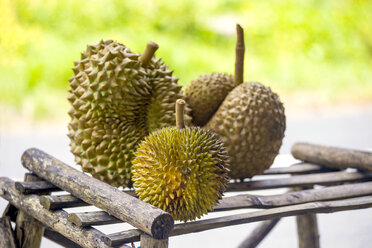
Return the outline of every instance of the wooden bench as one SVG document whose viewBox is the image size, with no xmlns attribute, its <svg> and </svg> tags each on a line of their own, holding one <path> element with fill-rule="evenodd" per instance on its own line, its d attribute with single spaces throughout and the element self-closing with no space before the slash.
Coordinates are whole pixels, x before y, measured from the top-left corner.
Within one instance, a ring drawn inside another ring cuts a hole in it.
<svg viewBox="0 0 372 248">
<path fill-rule="evenodd" d="M 0 247 L 39 247 L 43 236 L 65 247 L 131 247 L 130 243 L 140 241 L 141 248 L 156 247 L 168 247 L 169 237 L 245 223 L 262 222 L 244 241 L 239 247 L 256 247 L 282 217 L 297 216 L 298 233 L 300 247 L 319 247 L 319 238 L 315 213 L 327 213 L 372 207 L 372 173 L 368 172 L 332 169 L 311 163 L 300 163 L 281 168 L 273 168 L 266 170 L 259 180 L 248 180 L 228 183 L 227 192 L 238 192 L 282 188 L 290 188 L 289 192 L 272 195 L 256 195 L 244 193 L 234 196 L 224 197 L 212 211 L 223 211 L 227 213 L 231 210 L 252 208 L 258 211 L 213 218 L 204 219 L 176 224 L 168 213 L 137 199 L 134 190 L 119 190 L 95 179 L 69 166 L 38 149 L 29 149 L 22 155 L 22 165 L 31 172 L 26 174 L 23 182 L 17 182 L 5 177 L 0 177 L 0 196 L 10 202 L 0 221 Z M 92 226 L 107 225 L 124 222 L 130 224 L 132 228 L 109 234 L 103 233 Z M 91 206 L 97 206 L 101 211 L 80 212 L 68 214 L 65 210 L 72 207 Z M 12 229 L 11 222 L 16 222 L 16 229 Z M 314 185 L 322 185 L 314 190 Z"/>
</svg>

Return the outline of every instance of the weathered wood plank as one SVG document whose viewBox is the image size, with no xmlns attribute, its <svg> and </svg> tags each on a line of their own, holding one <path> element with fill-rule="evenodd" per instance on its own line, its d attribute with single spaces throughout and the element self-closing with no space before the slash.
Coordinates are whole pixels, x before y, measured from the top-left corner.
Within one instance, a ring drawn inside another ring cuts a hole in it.
<svg viewBox="0 0 372 248">
<path fill-rule="evenodd" d="M 0 177 L 0 196 L 8 201 L 13 205 L 36 219 L 44 225 L 49 227 L 54 230 L 83 247 L 89 248 L 93 247 L 100 248 L 108 248 L 108 246 L 101 241 L 101 238 L 104 234 L 96 229 L 91 227 L 81 228 L 78 227 L 67 220 L 68 214 L 62 210 L 52 212 L 44 208 L 39 201 L 40 196 L 36 195 L 22 195 L 15 188 L 15 182 L 8 178 Z M 123 248 L 126 246 L 118 246 Z"/>
<path fill-rule="evenodd" d="M 372 180 L 372 173 L 366 172 L 367 173 L 357 172 L 349 172 L 341 171 L 337 172 L 319 173 L 307 175 L 300 175 L 292 176 L 288 178 L 273 179 L 261 180 L 254 180 L 246 182 L 235 183 L 231 183 L 227 185 L 227 191 L 233 192 L 255 190 L 268 189 L 290 187 L 299 187 L 310 186 L 318 184 L 323 185 L 329 185 L 341 183 L 363 181 Z"/>
<path fill-rule="evenodd" d="M 273 219 L 264 221 L 260 223 L 238 247 L 239 248 L 255 248 L 267 235 L 276 225 L 279 222 L 280 218 L 275 218 Z"/>
<path fill-rule="evenodd" d="M 142 234 L 140 238 L 140 247 L 143 248 L 168 248 L 168 239 L 157 240 L 146 234 Z"/>
<path fill-rule="evenodd" d="M 95 225 L 101 225 L 110 224 L 121 223 L 122 221 L 111 215 L 103 211 L 93 211 L 95 212 L 74 213 L 69 214 L 68 219 L 71 222 L 80 227 L 90 226 Z"/>
<path fill-rule="evenodd" d="M 70 208 L 75 207 L 88 206 L 89 204 L 83 201 L 78 198 L 71 195 L 53 195 L 51 196 L 41 196 L 40 199 L 40 204 L 45 208 L 49 210 L 58 210 L 64 208 Z"/>
<path fill-rule="evenodd" d="M 294 164 L 290 166 L 284 167 L 270 168 L 264 171 L 263 175 L 271 175 L 290 174 L 304 174 L 315 173 L 328 172 L 337 170 L 338 169 L 334 169 L 315 164 L 307 163 L 297 163 L 299 164 Z"/>
<path fill-rule="evenodd" d="M 12 229 L 11 222 L 9 217 L 1 217 L 0 220 L 0 247 L 9 248 L 16 248 L 18 247 L 16 243 L 15 237 Z"/>
<path fill-rule="evenodd" d="M 191 233 L 204 231 L 227 226 L 236 225 L 266 220 L 275 218 L 279 218 L 298 215 L 308 213 L 330 213 L 358 209 L 368 208 L 372 207 L 372 196 L 366 196 L 364 197 L 360 197 L 344 200 L 320 202 L 314 202 L 263 210 L 241 214 L 203 220 L 185 223 L 176 224 L 170 236 L 176 236 Z M 102 239 L 108 245 L 118 244 L 139 241 L 142 232 L 137 229 L 132 229 L 130 230 L 124 231 L 103 236 Z"/>
<path fill-rule="evenodd" d="M 37 149 L 33 148 L 25 151 L 22 156 L 22 165 L 47 181 L 83 200 L 102 209 L 108 213 L 140 229 L 149 234 L 153 237 L 159 239 L 166 239 L 173 227 L 174 221 L 171 215 L 164 211 L 127 194 L 107 184 L 85 174 L 69 166 L 47 154 Z"/>
<path fill-rule="evenodd" d="M 319 145 L 307 143 L 297 143 L 292 146 L 291 152 L 293 156 L 298 159 L 305 161 L 319 164 L 333 168 L 343 169 L 350 168 L 355 168 L 364 171 L 372 171 L 372 152 L 362 151 L 355 150 L 330 146 Z"/>
<path fill-rule="evenodd" d="M 36 181 L 32 182 L 16 182 L 15 184 L 18 191 L 23 194 L 33 194 L 48 193 L 52 192 L 61 191 L 59 188 L 48 182 L 44 181 Z"/>
<path fill-rule="evenodd" d="M 39 248 L 40 246 L 44 231 L 44 227 L 40 225 L 38 221 L 33 218 L 33 217 L 22 211 L 18 211 L 18 214 L 16 220 L 16 236 L 19 248 Z M 25 183 L 41 180 L 37 176 L 33 174 L 27 173 L 24 179 Z M 17 185 L 16 188 L 17 190 Z"/>
<path fill-rule="evenodd" d="M 357 183 L 335 186 L 331 186 L 319 189 L 311 189 L 293 192 L 289 192 L 281 194 L 269 195 L 261 195 L 243 194 L 235 196 L 222 198 L 217 206 L 214 206 L 213 211 L 221 211 L 248 208 L 270 208 L 305 203 L 315 201 L 334 200 L 371 195 L 372 195 L 372 182 L 365 182 L 361 183 Z"/>
</svg>

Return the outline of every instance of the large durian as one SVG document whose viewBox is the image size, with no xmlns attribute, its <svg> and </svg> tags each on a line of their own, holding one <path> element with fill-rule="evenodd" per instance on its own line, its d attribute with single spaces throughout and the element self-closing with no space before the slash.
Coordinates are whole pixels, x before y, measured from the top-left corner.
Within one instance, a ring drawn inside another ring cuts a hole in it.
<svg viewBox="0 0 372 248">
<path fill-rule="evenodd" d="M 188 221 L 199 217 L 211 210 L 213 205 L 216 205 L 218 201 L 222 196 L 228 181 L 228 160 L 223 143 L 212 132 L 198 127 L 186 128 L 183 121 L 183 109 L 185 102 L 182 100 L 177 100 L 177 127 L 167 127 L 152 133 L 141 142 L 135 154 L 136 156 L 133 162 L 133 179 L 136 192 L 140 199 L 149 203 L 170 213 L 175 220 Z"/>
<path fill-rule="evenodd" d="M 134 156 L 134 152 L 141 140 L 155 128 L 174 125 L 174 118 L 148 119 L 147 115 L 154 115 L 154 111 L 170 114 L 170 108 L 174 109 L 174 101 L 178 98 L 182 98 L 181 92 L 171 71 L 158 59 L 154 58 L 153 54 L 158 47 L 155 43 L 149 42 L 145 53 L 140 56 L 134 53 L 122 44 L 109 40 L 93 45 L 88 45 L 86 51 L 82 53 L 80 60 L 76 61 L 73 70 L 73 76 L 69 79 L 71 88 L 68 98 L 72 106 L 69 112 L 71 120 L 68 126 L 71 150 L 75 157 L 75 161 L 82 166 L 83 171 L 90 173 L 96 178 L 114 186 L 132 186 L 131 175 L 131 162 Z M 159 92 L 158 88 L 168 88 L 168 92 Z M 173 99 L 173 106 L 168 102 Z M 152 106 L 156 104 L 156 111 Z"/>
<path fill-rule="evenodd" d="M 199 95 L 194 95 L 186 94 L 188 101 L 193 102 L 201 101 L 205 105 L 212 104 L 216 109 L 208 118 L 204 127 L 220 135 L 221 139 L 226 146 L 231 162 L 231 169 L 230 176 L 235 179 L 251 178 L 253 176 L 262 173 L 265 169 L 269 168 L 279 151 L 284 136 L 285 126 L 285 119 L 284 108 L 277 94 L 271 91 L 271 89 L 259 83 L 243 83 L 244 51 L 245 53 L 243 29 L 237 24 L 237 32 L 236 55 L 234 81 L 232 86 L 231 82 L 222 85 L 214 84 L 210 86 L 217 88 L 212 90 L 204 86 L 198 86 L 199 91 Z M 224 96 L 216 100 L 213 96 L 203 97 L 214 91 L 226 92 Z M 197 83 L 203 85 L 202 80 Z M 231 89 L 227 91 L 226 85 Z M 189 88 L 195 87 L 192 84 Z M 186 93 L 190 92 L 186 89 Z"/>
</svg>

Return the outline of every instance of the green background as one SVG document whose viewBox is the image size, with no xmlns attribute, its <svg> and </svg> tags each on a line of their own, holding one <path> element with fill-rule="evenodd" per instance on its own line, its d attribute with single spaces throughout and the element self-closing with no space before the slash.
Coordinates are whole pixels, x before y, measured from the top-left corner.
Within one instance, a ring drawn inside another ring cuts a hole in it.
<svg viewBox="0 0 372 248">
<path fill-rule="evenodd" d="M 245 71 L 245 80 L 259 81 L 269 86 L 284 98 L 297 94 L 309 93 L 316 98 L 323 98 L 332 103 L 349 102 L 372 102 L 372 1 L 333 0 L 327 1 L 304 0 L 282 1 L 237 1 L 165 0 L 161 1 L 123 0 L 80 0 L 49 1 L 35 0 L 0 0 L 0 107 L 7 109 L 36 120 L 55 118 L 66 115 L 69 106 L 67 101 L 68 79 L 72 74 L 73 61 L 79 59 L 81 53 L 87 45 L 96 43 L 102 39 L 114 39 L 126 45 L 133 51 L 139 53 L 143 51 L 148 40 L 155 40 L 161 46 L 156 55 L 163 59 L 180 79 L 180 84 L 186 86 L 199 75 L 210 72 L 233 72 L 234 59 L 235 23 L 239 22 L 245 29 L 246 48 Z"/>
</svg>

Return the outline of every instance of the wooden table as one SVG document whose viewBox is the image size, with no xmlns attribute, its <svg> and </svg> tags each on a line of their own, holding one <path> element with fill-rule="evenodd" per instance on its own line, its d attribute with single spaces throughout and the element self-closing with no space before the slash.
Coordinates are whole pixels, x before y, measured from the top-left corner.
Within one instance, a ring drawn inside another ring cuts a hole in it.
<svg viewBox="0 0 372 248">
<path fill-rule="evenodd" d="M 130 247 L 131 242 L 141 241 L 141 248 L 154 247 L 168 247 L 169 237 L 229 226 L 261 221 L 261 224 L 244 241 L 239 247 L 256 247 L 282 217 L 297 216 L 298 231 L 300 247 L 319 247 L 316 213 L 327 213 L 372 207 L 372 173 L 353 170 L 344 170 L 330 169 L 313 163 L 300 163 L 285 167 L 266 170 L 259 180 L 254 179 L 228 183 L 227 192 L 243 192 L 235 196 L 224 197 L 212 211 L 224 211 L 226 216 L 199 220 L 176 224 L 169 214 L 137 199 L 134 190 L 119 190 L 78 171 L 38 149 L 28 149 L 22 156 L 22 165 L 30 170 L 23 182 L 17 182 L 5 177 L 0 178 L 0 196 L 7 200 L 9 204 L 0 221 L 0 247 L 39 247 L 42 236 L 54 241 L 65 247 Z M 104 233 L 91 226 L 108 225 L 123 222 L 129 223 L 132 228 L 109 234 Z M 289 188 L 286 193 L 271 195 L 254 195 L 246 191 L 272 189 Z M 101 209 L 100 211 L 82 212 L 68 214 L 65 210 L 72 207 L 79 207 L 93 205 Z M 229 215 L 229 211 L 238 209 L 257 209 L 246 213 Z M 16 231 L 12 231 L 11 221 L 16 222 Z M 321 186 L 314 189 L 314 185 Z"/>
</svg>

